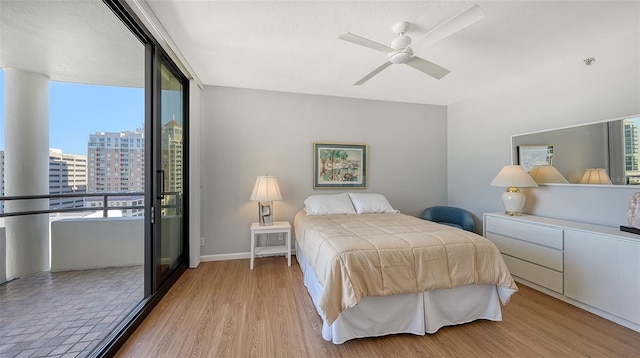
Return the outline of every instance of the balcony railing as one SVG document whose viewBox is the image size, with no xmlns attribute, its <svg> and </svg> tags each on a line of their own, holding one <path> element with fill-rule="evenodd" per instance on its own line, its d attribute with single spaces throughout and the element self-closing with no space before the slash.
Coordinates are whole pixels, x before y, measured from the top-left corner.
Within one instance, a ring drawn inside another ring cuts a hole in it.
<svg viewBox="0 0 640 358">
<path fill-rule="evenodd" d="M 61 194 L 36 195 L 14 196 L 8 196 L 0 197 L 0 201 L 27 200 L 57 199 L 66 198 L 73 198 L 102 197 L 102 207 L 85 207 L 63 208 L 58 208 L 4 213 L 0 213 L 0 218 L 7 217 L 38 214 L 44 214 L 70 212 L 96 211 L 101 210 L 103 213 L 103 217 L 108 217 L 108 210 L 144 209 L 144 205 L 118 206 L 108 206 L 109 201 L 107 200 L 111 197 L 120 197 L 139 196 L 144 197 L 144 192 L 128 192 L 126 193 L 83 193 Z"/>
<path fill-rule="evenodd" d="M 4 213 L 0 213 L 0 218 L 27 215 L 72 212 L 103 211 L 103 217 L 108 217 L 108 210 L 127 210 L 144 209 L 146 205 L 113 206 L 109 206 L 109 197 L 126 197 L 139 196 L 144 198 L 144 192 L 112 192 L 108 193 L 82 193 L 60 194 L 36 195 L 14 196 L 0 196 L 0 202 L 16 200 L 33 200 L 52 199 L 73 198 L 102 197 L 102 207 L 90 207 L 54 208 L 38 210 Z M 171 200 L 171 203 L 161 205 L 161 209 L 176 209 L 175 214 L 180 214 L 182 210 L 181 199 L 181 193 L 177 191 L 166 191 L 161 193 L 164 196 L 174 196 L 176 200 Z"/>
</svg>

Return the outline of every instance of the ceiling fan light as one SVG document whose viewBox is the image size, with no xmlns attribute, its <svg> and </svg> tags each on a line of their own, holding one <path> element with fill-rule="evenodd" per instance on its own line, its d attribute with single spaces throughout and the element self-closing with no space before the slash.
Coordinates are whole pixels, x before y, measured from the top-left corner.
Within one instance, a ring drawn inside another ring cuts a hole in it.
<svg viewBox="0 0 640 358">
<path fill-rule="evenodd" d="M 392 41 L 391 46 L 394 49 L 398 50 L 403 49 L 407 47 L 411 44 L 411 38 L 408 36 L 403 34 L 397 37 Z"/>
<path fill-rule="evenodd" d="M 410 60 L 412 56 L 412 54 L 408 52 L 398 52 L 390 55 L 390 62 L 394 63 L 395 64 L 403 64 Z"/>
</svg>

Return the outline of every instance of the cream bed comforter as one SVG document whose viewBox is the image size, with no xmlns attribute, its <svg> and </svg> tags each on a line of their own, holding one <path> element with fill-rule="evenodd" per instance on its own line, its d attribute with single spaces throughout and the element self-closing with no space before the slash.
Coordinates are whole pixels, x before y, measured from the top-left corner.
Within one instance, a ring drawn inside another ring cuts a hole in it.
<svg viewBox="0 0 640 358">
<path fill-rule="evenodd" d="M 383 296 L 448 288 L 472 284 L 493 284 L 518 290 L 496 246 L 488 240 L 477 234 L 398 213 L 343 215 L 308 216 L 303 209 L 294 218 L 295 243 L 303 250 L 323 289 L 319 305 L 325 320 L 331 325 L 343 310 L 355 306 L 364 296 Z M 508 297 L 501 297 L 502 304 L 506 304 Z"/>
</svg>

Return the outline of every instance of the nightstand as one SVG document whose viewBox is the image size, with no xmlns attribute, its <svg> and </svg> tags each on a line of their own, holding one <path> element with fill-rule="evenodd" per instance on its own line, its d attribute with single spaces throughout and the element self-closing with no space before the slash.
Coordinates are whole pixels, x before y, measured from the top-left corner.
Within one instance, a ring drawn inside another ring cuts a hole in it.
<svg viewBox="0 0 640 358">
<path fill-rule="evenodd" d="M 250 269 L 254 269 L 254 260 L 256 255 L 286 254 L 288 266 L 291 266 L 291 224 L 287 221 L 278 221 L 273 223 L 273 225 L 263 226 L 256 222 L 252 223 L 251 228 L 251 246 Z M 256 236 L 260 234 L 269 234 L 272 233 L 281 233 L 285 234 L 286 245 L 260 247 L 256 247 Z"/>
</svg>

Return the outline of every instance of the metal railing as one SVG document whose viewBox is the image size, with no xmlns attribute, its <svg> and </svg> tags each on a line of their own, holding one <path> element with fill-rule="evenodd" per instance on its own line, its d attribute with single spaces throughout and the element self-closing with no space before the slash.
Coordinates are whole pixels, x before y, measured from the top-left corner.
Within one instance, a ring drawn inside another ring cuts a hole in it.
<svg viewBox="0 0 640 358">
<path fill-rule="evenodd" d="M 4 213 L 0 213 L 0 218 L 7 217 L 28 215 L 41 214 L 45 214 L 71 212 L 102 211 L 104 217 L 108 217 L 108 210 L 144 209 L 145 205 L 117 206 L 108 206 L 108 197 L 140 196 L 144 198 L 144 192 L 121 192 L 119 193 L 83 193 L 61 194 L 36 195 L 14 196 L 6 196 L 0 197 L 0 201 L 27 200 L 36 200 L 49 199 L 98 197 L 102 197 L 102 207 L 85 207 L 63 208 L 58 208 L 16 212 Z M 166 195 L 176 195 L 180 192 L 167 192 Z M 177 205 L 168 205 L 167 207 L 177 207 Z"/>
</svg>

